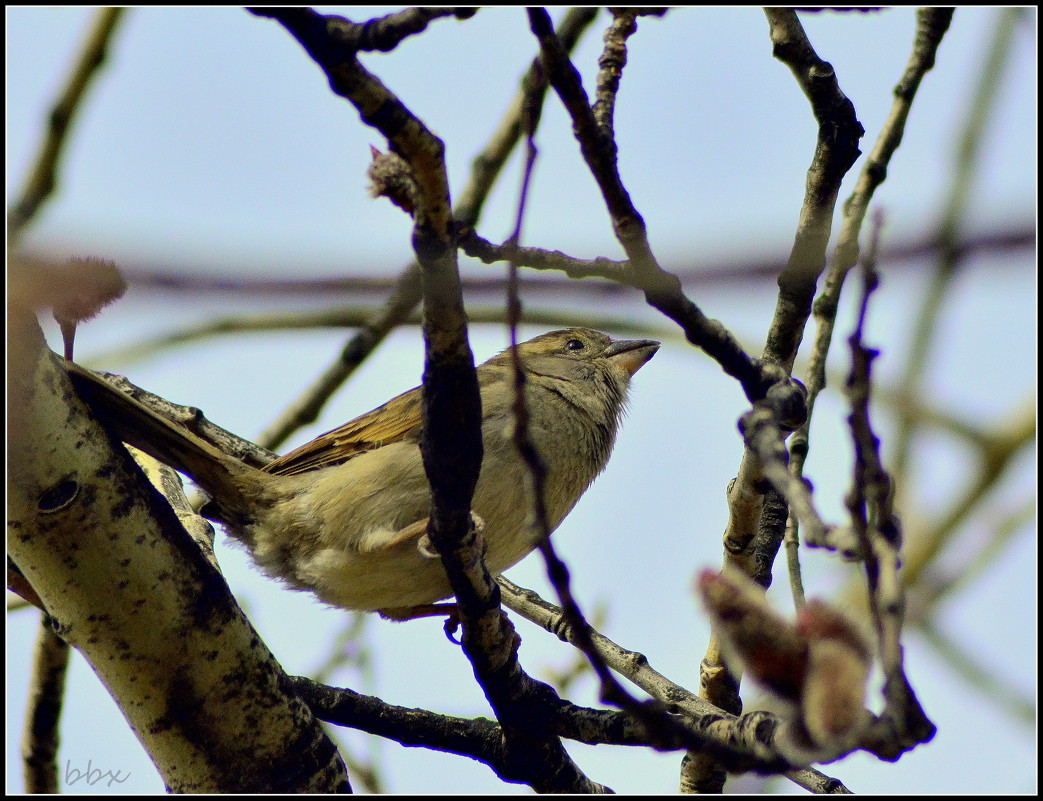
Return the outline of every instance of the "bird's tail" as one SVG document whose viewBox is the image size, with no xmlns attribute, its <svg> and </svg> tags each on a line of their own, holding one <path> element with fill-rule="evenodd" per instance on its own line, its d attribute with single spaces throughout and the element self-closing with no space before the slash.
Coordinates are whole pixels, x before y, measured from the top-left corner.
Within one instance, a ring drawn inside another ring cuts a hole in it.
<svg viewBox="0 0 1043 801">
<path fill-rule="evenodd" d="M 66 370 L 77 392 L 89 405 L 105 426 L 123 441 L 188 475 L 214 499 L 206 514 L 220 521 L 243 524 L 242 510 L 249 507 L 241 501 L 248 494 L 252 494 L 256 503 L 260 486 L 260 471 L 226 454 L 185 428 L 174 423 L 157 414 L 101 377 L 71 362 L 65 362 Z"/>
</svg>

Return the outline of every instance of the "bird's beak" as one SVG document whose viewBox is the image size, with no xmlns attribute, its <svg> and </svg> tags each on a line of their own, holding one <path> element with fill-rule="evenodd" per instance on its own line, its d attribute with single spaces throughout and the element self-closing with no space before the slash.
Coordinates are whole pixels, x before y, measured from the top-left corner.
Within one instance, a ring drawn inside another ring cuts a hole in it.
<svg viewBox="0 0 1043 801">
<path fill-rule="evenodd" d="M 639 369 L 653 357 L 659 348 L 661 343 L 653 340 L 622 340 L 613 342 L 606 348 L 605 356 L 615 365 L 626 372 L 629 376 L 633 376 Z"/>
</svg>

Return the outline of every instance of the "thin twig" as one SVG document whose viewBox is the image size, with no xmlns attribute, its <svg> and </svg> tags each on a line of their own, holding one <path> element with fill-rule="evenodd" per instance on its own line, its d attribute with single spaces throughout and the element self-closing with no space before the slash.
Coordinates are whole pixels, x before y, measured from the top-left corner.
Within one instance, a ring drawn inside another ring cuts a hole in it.
<svg viewBox="0 0 1043 801">
<path fill-rule="evenodd" d="M 614 119 L 615 101 L 621 78 L 627 59 L 626 40 L 637 30 L 636 17 L 637 8 L 612 8 L 613 21 L 605 34 L 605 46 L 598 61 L 599 69 L 596 84 L 596 101 L 593 105 L 593 112 L 602 136 L 609 139 L 614 138 Z"/>
<path fill-rule="evenodd" d="M 951 542 L 959 528 L 980 506 L 983 499 L 996 487 L 1026 448 L 1035 444 L 1037 431 L 1035 404 L 1030 400 L 1019 404 L 989 436 L 988 445 L 978 454 L 980 463 L 975 475 L 961 491 L 953 492 L 954 499 L 947 510 L 933 523 L 910 539 L 904 554 L 903 569 L 903 580 L 907 587 L 916 585 L 947 544 Z"/>
<path fill-rule="evenodd" d="M 477 9 L 444 7 L 415 7 L 357 24 L 342 17 L 328 25 L 329 38 L 338 46 L 356 51 L 372 51 L 389 52 L 404 40 L 425 30 L 430 22 L 439 18 L 454 17 L 460 20 L 468 19 L 476 13 Z"/>
<path fill-rule="evenodd" d="M 384 297 L 393 290 L 398 278 L 374 273 L 343 277 L 331 277 L 336 268 L 313 265 L 309 270 L 330 273 L 330 277 L 311 279 L 245 279 L 239 276 L 221 276 L 216 268 L 206 277 L 191 276 L 175 265 L 159 269 L 120 266 L 125 279 L 138 291 L 305 297 L 377 295 Z M 464 253 L 489 264 L 514 259 L 519 265 L 536 270 L 562 272 L 567 278 L 542 277 L 525 281 L 525 294 L 533 294 L 620 297 L 636 284 L 629 261 L 597 257 L 586 260 L 557 251 L 531 247 L 514 250 L 492 243 L 464 229 L 459 244 Z M 759 258 L 738 254 L 707 263 L 697 257 L 683 259 L 673 272 L 688 288 L 760 285 L 785 269 L 786 262 L 771 257 Z M 1036 249 L 1036 231 L 1032 225 L 1003 227 L 967 237 L 956 245 L 961 258 L 990 255 L 1001 260 L 996 269 L 1009 269 L 1015 263 L 1002 257 Z M 923 259 L 935 256 L 941 248 L 935 237 L 913 239 L 886 247 L 879 258 L 884 272 L 918 269 Z M 469 276 L 461 280 L 466 293 L 503 295 L 505 283 L 503 278 Z M 257 265 L 260 272 L 278 273 L 285 269 L 279 265 Z M 43 253 L 26 256 L 22 261 L 48 261 Z M 602 282 L 568 280 L 602 278 Z"/>
<path fill-rule="evenodd" d="M 672 681 L 651 667 L 646 655 L 623 648 L 597 631 L 586 629 L 602 662 L 672 710 L 680 710 L 693 719 L 722 746 L 728 744 L 746 749 L 762 758 L 772 758 L 771 741 L 763 742 L 748 725 L 738 723 L 738 717 L 721 709 Z M 518 586 L 501 576 L 497 580 L 501 587 L 505 606 L 552 633 L 563 641 L 580 647 L 580 634 L 584 628 L 574 626 L 563 609 L 547 602 L 533 591 Z M 846 790 L 839 781 L 812 769 L 788 770 L 782 774 L 798 785 L 813 792 L 842 792 Z"/>
<path fill-rule="evenodd" d="M 521 139 L 524 116 L 531 110 L 538 110 L 544 104 L 548 83 L 538 55 L 522 77 L 520 89 L 511 102 L 507 111 L 483 150 L 474 158 L 468 183 L 460 193 L 454 208 L 454 218 L 464 230 L 461 234 L 461 242 L 466 238 L 465 232 L 477 225 L 481 208 L 514 148 Z M 572 52 L 600 10 L 596 7 L 578 7 L 569 9 L 563 16 L 560 24 L 559 35 L 566 52 Z"/>
<path fill-rule="evenodd" d="M 66 140 L 93 79 L 105 62 L 113 38 L 125 9 L 118 7 L 100 8 L 95 15 L 84 41 L 81 51 L 60 94 L 50 110 L 46 135 L 42 141 L 33 166 L 23 185 L 17 200 L 8 212 L 8 246 L 16 246 L 23 231 L 44 204 L 53 194 L 58 184 L 58 174 Z"/>
<path fill-rule="evenodd" d="M 70 650 L 69 645 L 56 635 L 46 614 L 41 614 L 33 653 L 32 672 L 21 745 L 25 792 L 35 794 L 54 794 L 59 792 L 59 773 L 57 759 L 61 713 L 65 692 L 65 683 Z"/>
<path fill-rule="evenodd" d="M 949 199 L 937 232 L 942 254 L 923 297 L 923 301 L 914 326 L 910 347 L 900 383 L 904 395 L 913 399 L 920 395 L 920 388 L 930 355 L 939 316 L 945 298 L 962 261 L 961 254 L 952 246 L 958 241 L 971 188 L 980 164 L 981 144 L 984 139 L 987 124 L 995 118 L 991 112 L 1003 83 L 1001 76 L 1011 54 L 1011 45 L 1017 21 L 1026 10 L 1015 8 L 999 10 L 995 31 L 983 64 L 976 74 L 980 75 L 953 160 L 952 184 L 943 196 Z M 900 413 L 894 447 L 894 473 L 900 485 L 906 473 L 915 432 L 914 421 L 909 415 Z"/>
<path fill-rule="evenodd" d="M 714 358 L 726 373 L 738 379 L 750 400 L 762 398 L 778 376 L 765 374 L 756 360 L 752 359 L 720 322 L 708 318 L 683 292 L 677 276 L 662 270 L 650 247 L 643 219 L 631 200 L 618 171 L 615 140 L 605 137 L 598 125 L 578 73 L 560 43 L 546 10 L 531 7 L 528 12 L 531 28 L 541 47 L 543 63 L 550 81 L 571 118 L 575 135 L 588 168 L 598 185 L 612 222 L 614 232 L 635 271 L 636 279 L 649 304 L 661 311 L 681 326 L 688 340 Z"/>
<path fill-rule="evenodd" d="M 925 8 L 917 11 L 917 25 L 912 52 L 902 76 L 894 91 L 895 97 L 890 113 L 860 174 L 853 193 L 844 205 L 844 217 L 833 259 L 823 290 L 813 306 L 818 328 L 805 376 L 809 397 L 809 419 L 792 437 L 790 446 L 791 462 L 790 469 L 794 476 L 802 478 L 810 444 L 811 418 L 818 395 L 826 385 L 826 362 L 834 330 L 841 291 L 846 277 L 858 258 L 858 238 L 866 212 L 876 189 L 885 179 L 890 162 L 903 137 L 907 119 L 921 81 L 934 64 L 938 48 L 952 18 L 952 9 Z M 793 531 L 788 540 L 787 557 L 793 590 L 797 598 L 802 595 L 798 554 L 798 534 L 793 520 Z"/>
<path fill-rule="evenodd" d="M 276 449 L 299 429 L 315 421 L 330 398 L 378 346 L 392 330 L 406 320 L 413 312 L 421 297 L 420 265 L 413 263 L 406 268 L 399 277 L 395 288 L 381 309 L 375 314 L 370 314 L 359 323 L 359 329 L 349 340 L 335 361 L 265 429 L 258 439 L 258 443 L 270 449 Z"/>
<path fill-rule="evenodd" d="M 999 675 L 991 654 L 982 652 L 980 648 L 962 643 L 961 638 L 942 631 L 933 621 L 924 619 L 916 627 L 918 632 L 934 651 L 937 658 L 972 688 L 976 697 L 986 699 L 1031 730 L 1035 730 L 1037 719 L 1037 695 L 1030 687 L 1020 691 Z"/>
<path fill-rule="evenodd" d="M 847 500 L 853 530 L 861 546 L 865 562 L 870 608 L 876 628 L 881 662 L 885 677 L 884 692 L 885 707 L 862 737 L 861 746 L 882 758 L 894 760 L 904 752 L 933 738 L 936 728 L 920 705 L 904 671 L 901 639 L 905 602 L 900 571 L 901 525 L 893 506 L 892 479 L 883 465 L 879 442 L 870 419 L 870 402 L 872 385 L 871 366 L 878 352 L 866 347 L 863 340 L 869 300 L 880 282 L 876 267 L 880 221 L 879 214 L 874 225 L 873 237 L 863 260 L 863 285 L 856 328 L 849 338 L 853 366 L 846 386 L 852 410 L 849 420 L 855 451 L 855 465 L 852 488 Z"/>
<path fill-rule="evenodd" d="M 158 354 L 162 351 L 212 337 L 262 331 L 273 332 L 283 330 L 308 330 L 324 328 L 354 328 L 368 325 L 380 311 L 370 306 L 353 307 L 338 306 L 309 312 L 264 312 L 215 318 L 127 346 L 104 351 L 82 363 L 90 366 L 97 364 L 116 368 Z M 644 335 L 659 339 L 683 341 L 674 329 L 658 328 L 636 322 L 630 318 L 618 315 L 528 307 L 523 312 L 523 323 L 561 328 L 575 326 Z M 502 306 L 468 305 L 468 317 L 471 324 L 504 324 L 506 313 Z M 415 310 L 398 325 L 419 326 L 421 318 Z"/>
<path fill-rule="evenodd" d="M 975 546 L 955 564 L 949 563 L 943 568 L 932 566 L 922 572 L 916 586 L 906 588 L 915 595 L 910 604 L 911 609 L 907 619 L 916 624 L 926 623 L 930 612 L 935 611 L 941 603 L 968 589 L 1005 554 L 1018 535 L 1034 534 L 1034 526 L 1037 509 L 1037 499 L 1034 492 L 1015 509 L 1002 517 L 1003 508 L 990 516 L 993 522 L 991 527 L 978 532 Z M 1035 444 L 1033 437 L 1022 441 L 1022 448 Z"/>
</svg>

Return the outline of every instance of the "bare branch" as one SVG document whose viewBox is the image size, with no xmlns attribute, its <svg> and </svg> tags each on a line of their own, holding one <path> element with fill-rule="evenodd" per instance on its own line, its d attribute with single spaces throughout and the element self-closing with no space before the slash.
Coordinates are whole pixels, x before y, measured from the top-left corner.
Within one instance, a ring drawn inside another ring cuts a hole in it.
<svg viewBox="0 0 1043 801">
<path fill-rule="evenodd" d="M 805 196 L 787 269 L 779 275 L 779 297 L 764 351 L 764 359 L 781 365 L 790 372 L 811 309 L 817 280 L 824 266 L 834 210 L 842 179 L 860 154 L 858 143 L 865 131 L 856 118 L 853 105 L 841 90 L 833 67 L 818 56 L 808 39 L 794 11 L 788 9 L 766 8 L 774 56 L 789 66 L 802 90 L 809 99 L 819 129 L 815 153 L 808 174 Z"/>
<path fill-rule="evenodd" d="M 858 321 L 849 341 L 852 352 L 852 366 L 846 389 L 851 403 L 850 427 L 855 446 L 855 466 L 852 488 L 847 501 L 854 531 L 864 556 L 870 607 L 876 628 L 885 680 L 884 692 L 885 709 L 862 738 L 862 746 L 885 759 L 896 759 L 904 752 L 933 738 L 937 727 L 926 717 L 904 672 L 901 639 L 905 602 L 900 572 L 901 526 L 893 507 L 894 496 L 890 476 L 883 466 L 879 441 L 870 422 L 871 365 L 878 352 L 867 348 L 862 340 L 870 296 L 880 283 L 876 268 L 880 222 L 879 216 L 874 227 L 874 236 L 863 262 L 863 284 Z"/>
<path fill-rule="evenodd" d="M 720 364 L 726 373 L 738 379 L 751 400 L 763 397 L 771 381 L 722 324 L 706 317 L 696 305 L 684 295 L 677 277 L 662 270 L 650 248 L 643 219 L 631 201 L 617 169 L 615 141 L 604 136 L 597 123 L 577 71 L 570 61 L 554 31 L 549 15 L 543 9 L 529 9 L 530 26 L 541 45 L 544 65 L 551 83 L 572 119 L 575 134 L 585 160 L 600 189 L 612 222 L 615 234 L 631 262 L 639 285 L 645 293 L 647 302 L 680 324 L 688 341 L 704 350 Z"/>
<path fill-rule="evenodd" d="M 944 195 L 949 200 L 938 231 L 941 254 L 929 287 L 925 293 L 911 340 L 912 345 L 903 372 L 901 383 L 904 396 L 914 398 L 920 394 L 920 386 L 929 358 L 942 305 L 963 260 L 958 252 L 950 247 L 960 239 L 960 229 L 965 225 L 964 214 L 979 161 L 982 144 L 1002 80 L 1000 76 L 1010 56 L 1015 27 L 1024 10 L 1010 7 L 1000 15 L 989 49 L 977 74 L 980 76 L 954 156 L 952 185 Z M 907 468 L 913 439 L 913 420 L 903 413 L 900 417 L 895 444 L 894 472 L 900 484 Z"/>
<path fill-rule="evenodd" d="M 65 681 L 69 657 L 69 645 L 55 634 L 49 618 L 44 613 L 40 619 L 33 655 L 33 672 L 21 744 L 25 790 L 29 793 L 55 794 L 59 792 L 57 753 L 59 742 L 59 727 L 65 690 Z"/>
<path fill-rule="evenodd" d="M 93 79 L 105 62 L 109 48 L 125 9 L 117 7 L 99 9 L 96 14 L 65 86 L 52 107 L 48 119 L 48 129 L 32 168 L 23 185 L 18 199 L 8 213 L 8 237 L 10 245 L 16 245 L 24 229 L 54 192 L 58 184 L 58 172 L 67 136 Z"/>
<path fill-rule="evenodd" d="M 10 413 L 19 416 L 18 433 L 11 437 L 9 531 L 9 556 L 37 592 L 62 639 L 82 653 L 116 701 L 171 790 L 197 790 L 258 792 L 345 789 L 349 783 L 336 750 L 309 712 L 286 692 L 285 676 L 233 600 L 225 582 L 123 448 L 114 443 L 72 389 L 62 362 L 45 348 L 42 333 L 31 315 L 16 309 L 10 330 L 11 362 Z M 264 718 L 263 728 L 249 723 Z"/>
</svg>

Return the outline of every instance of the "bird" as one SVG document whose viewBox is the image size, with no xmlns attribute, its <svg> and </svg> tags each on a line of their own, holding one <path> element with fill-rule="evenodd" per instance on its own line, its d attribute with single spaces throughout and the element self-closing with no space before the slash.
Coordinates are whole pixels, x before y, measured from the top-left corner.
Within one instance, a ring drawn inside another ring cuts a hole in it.
<svg viewBox="0 0 1043 801">
<path fill-rule="evenodd" d="M 228 534 L 247 548 L 260 570 L 294 589 L 312 592 L 323 603 L 346 610 L 375 611 L 390 619 L 403 620 L 440 612 L 435 603 L 453 595 L 449 581 L 425 534 L 432 496 L 421 458 L 422 386 L 413 389 L 257 469 L 231 456 L 186 429 L 157 414 L 90 371 L 71 363 L 66 366 L 73 383 L 100 419 L 123 440 L 190 476 L 211 498 L 201 513 L 222 524 Z M 616 340 L 597 330 L 575 327 L 542 334 L 517 346 L 529 419 L 526 432 L 548 470 L 543 485 L 549 532 L 553 532 L 607 465 L 626 404 L 631 377 L 660 349 L 657 340 Z M 525 521 L 531 504 L 529 470 L 514 441 L 515 378 L 510 348 L 479 365 L 477 373 L 482 409 L 483 460 L 472 502 L 472 512 L 484 525 L 487 567 L 493 576 L 507 570 L 538 546 L 540 537 Z"/>
</svg>

